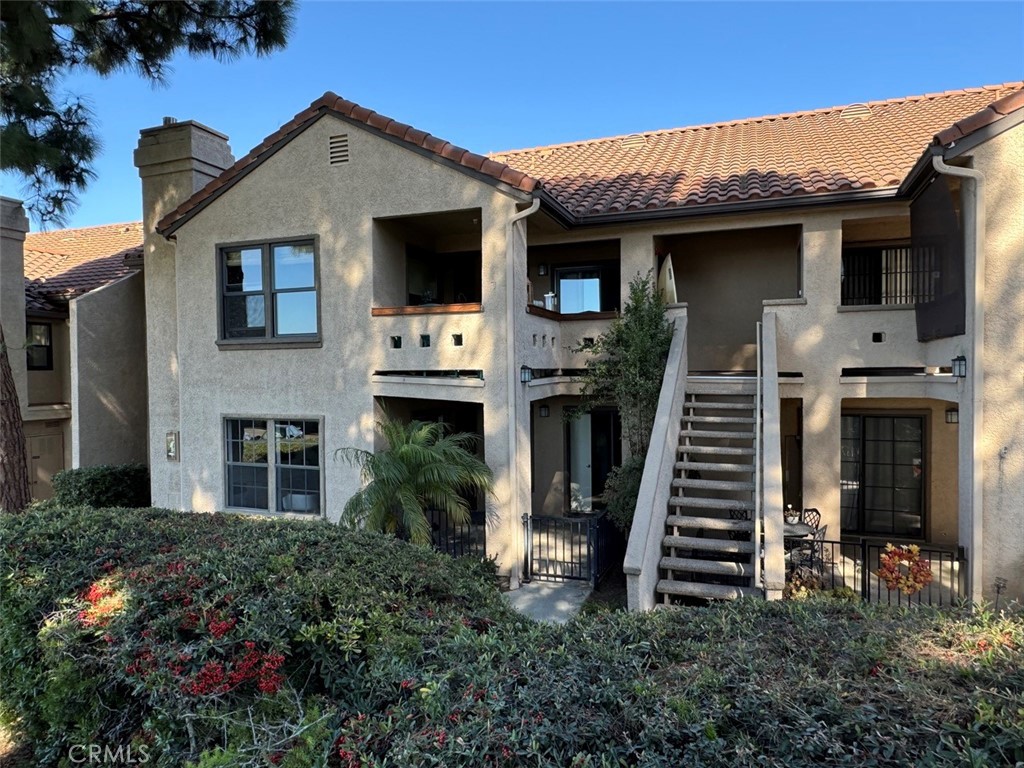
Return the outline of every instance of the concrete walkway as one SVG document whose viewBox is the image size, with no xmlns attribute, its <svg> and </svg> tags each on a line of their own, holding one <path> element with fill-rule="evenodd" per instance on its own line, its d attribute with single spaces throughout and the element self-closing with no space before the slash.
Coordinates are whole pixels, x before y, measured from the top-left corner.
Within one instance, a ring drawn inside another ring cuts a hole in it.
<svg viewBox="0 0 1024 768">
<path fill-rule="evenodd" d="M 578 581 L 556 582 L 533 581 L 505 594 L 513 608 L 525 615 L 536 620 L 561 624 L 566 622 L 579 612 L 591 589 L 588 582 Z"/>
</svg>

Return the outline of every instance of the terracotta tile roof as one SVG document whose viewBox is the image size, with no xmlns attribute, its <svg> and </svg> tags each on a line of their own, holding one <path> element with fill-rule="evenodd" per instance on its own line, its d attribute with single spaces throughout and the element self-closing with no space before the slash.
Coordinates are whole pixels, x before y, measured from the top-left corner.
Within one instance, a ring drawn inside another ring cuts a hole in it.
<svg viewBox="0 0 1024 768">
<path fill-rule="evenodd" d="M 543 189 L 576 217 L 761 201 L 775 198 L 897 188 L 938 129 L 992 106 L 994 113 L 1019 103 L 1024 82 L 1007 84 L 778 115 L 498 153 L 490 156 L 539 180 Z"/>
<path fill-rule="evenodd" d="M 525 192 L 532 192 L 538 183 L 522 172 L 487 157 L 476 154 L 422 131 L 344 99 L 328 91 L 227 169 L 158 222 L 157 231 L 168 236 L 183 218 L 202 208 L 273 154 L 285 143 L 296 136 L 325 114 L 332 113 L 346 117 L 384 135 L 395 138 L 441 157 L 467 169 L 484 175 Z"/>
<path fill-rule="evenodd" d="M 958 121 L 948 128 L 937 133 L 934 138 L 935 143 L 944 146 L 948 145 L 981 129 L 1020 109 L 1024 109 L 1024 90 L 1018 90 L 1000 98 L 979 111 Z"/>
<path fill-rule="evenodd" d="M 127 223 L 26 234 L 25 240 L 24 271 L 26 282 L 26 303 L 42 302 L 52 305 L 53 300 L 64 301 L 108 284 L 134 271 L 133 265 L 137 264 L 142 252 L 143 230 L 142 222 Z"/>
<path fill-rule="evenodd" d="M 46 297 L 39 292 L 36 285 L 28 279 L 25 279 L 25 301 L 27 313 L 38 312 L 57 312 L 61 311 L 60 305 L 49 301 Z"/>
</svg>

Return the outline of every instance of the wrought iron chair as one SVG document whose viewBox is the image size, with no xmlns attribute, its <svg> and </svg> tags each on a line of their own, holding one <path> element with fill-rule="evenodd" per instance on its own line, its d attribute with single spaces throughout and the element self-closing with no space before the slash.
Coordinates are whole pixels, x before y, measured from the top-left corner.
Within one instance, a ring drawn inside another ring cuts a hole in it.
<svg viewBox="0 0 1024 768">
<path fill-rule="evenodd" d="M 793 570 L 806 569 L 818 575 L 823 577 L 824 563 L 824 542 L 827 530 L 827 525 L 816 529 L 811 538 L 802 540 L 793 548 L 785 556 Z"/>
<path fill-rule="evenodd" d="M 809 525 L 813 528 L 817 529 L 820 525 L 821 517 L 820 511 L 816 508 L 806 508 L 802 510 L 801 517 L 802 522 Z"/>
</svg>

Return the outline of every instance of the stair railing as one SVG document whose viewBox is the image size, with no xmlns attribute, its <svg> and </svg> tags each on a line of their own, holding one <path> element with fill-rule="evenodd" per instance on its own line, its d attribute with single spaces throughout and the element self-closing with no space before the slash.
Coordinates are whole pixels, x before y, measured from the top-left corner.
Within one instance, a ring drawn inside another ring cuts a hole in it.
<svg viewBox="0 0 1024 768">
<path fill-rule="evenodd" d="M 777 318 L 773 311 L 765 311 L 761 326 L 761 403 L 760 460 L 758 464 L 761 472 L 760 483 L 761 523 L 764 532 L 762 550 L 763 554 L 762 579 L 766 599 L 781 599 L 785 583 L 783 509 L 784 503 L 781 446 L 781 403 L 779 389 Z"/>
<path fill-rule="evenodd" d="M 645 461 L 641 484 L 623 565 L 627 581 L 627 603 L 629 610 L 650 610 L 654 608 L 666 520 L 679 442 L 680 423 L 685 402 L 688 366 L 687 357 L 687 320 L 685 307 L 669 307 L 668 316 L 674 323 L 674 330 L 660 392 L 654 427 Z"/>
<path fill-rule="evenodd" d="M 763 430 L 763 341 L 762 337 L 763 329 L 762 322 L 758 321 L 756 325 L 756 394 L 754 411 L 755 419 L 754 463 L 755 471 L 755 484 L 752 541 L 754 542 L 752 587 L 764 590 L 762 564 L 762 530 L 763 508 L 762 444 Z"/>
</svg>

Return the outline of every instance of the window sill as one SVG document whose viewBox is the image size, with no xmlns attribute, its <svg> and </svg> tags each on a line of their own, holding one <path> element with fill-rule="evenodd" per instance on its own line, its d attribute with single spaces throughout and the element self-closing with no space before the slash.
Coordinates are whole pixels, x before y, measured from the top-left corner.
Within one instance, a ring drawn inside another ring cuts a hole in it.
<svg viewBox="0 0 1024 768">
<path fill-rule="evenodd" d="M 301 337 L 297 338 L 291 338 L 269 339 L 265 338 L 255 339 L 217 339 L 216 344 L 221 351 L 242 350 L 279 349 L 283 348 L 294 349 L 313 349 L 322 347 L 322 339 L 318 337 Z"/>
<path fill-rule="evenodd" d="M 837 312 L 841 313 L 850 312 L 874 312 L 915 310 L 915 304 L 891 304 L 887 305 L 837 305 Z"/>
<path fill-rule="evenodd" d="M 439 314 L 451 314 L 482 313 L 483 309 L 481 303 L 461 303 L 457 304 L 419 305 L 413 306 L 379 307 L 371 307 L 371 316 L 393 316 Z"/>
<path fill-rule="evenodd" d="M 280 519 L 307 520 L 316 520 L 321 519 L 325 516 L 321 511 L 309 512 L 282 512 L 257 509 L 230 507 L 226 507 L 222 510 L 226 514 L 233 514 L 242 516 L 261 517 Z"/>
<path fill-rule="evenodd" d="M 533 305 L 526 305 L 526 313 L 558 321 L 576 321 L 599 320 L 608 320 L 615 319 L 620 315 L 615 311 L 593 311 L 569 314 L 564 314 Z"/>
</svg>

